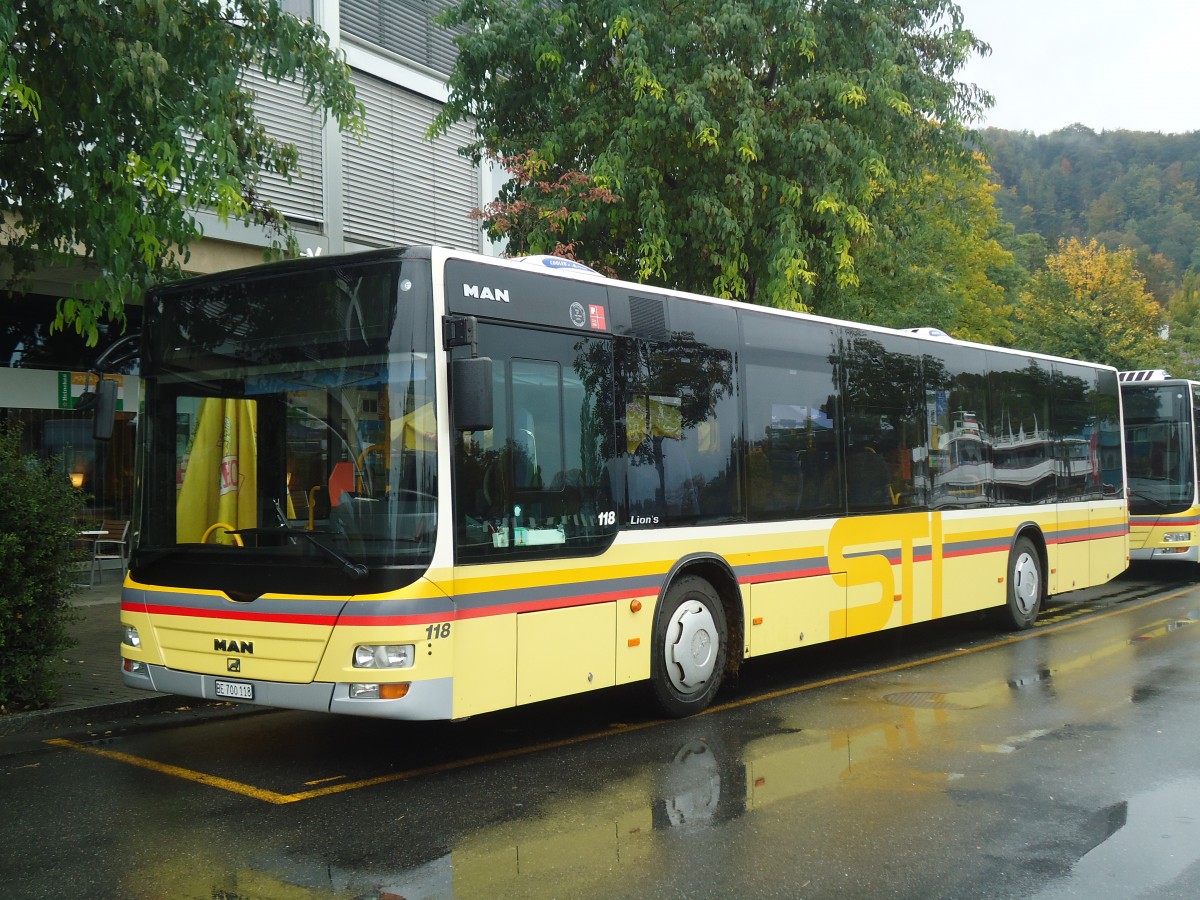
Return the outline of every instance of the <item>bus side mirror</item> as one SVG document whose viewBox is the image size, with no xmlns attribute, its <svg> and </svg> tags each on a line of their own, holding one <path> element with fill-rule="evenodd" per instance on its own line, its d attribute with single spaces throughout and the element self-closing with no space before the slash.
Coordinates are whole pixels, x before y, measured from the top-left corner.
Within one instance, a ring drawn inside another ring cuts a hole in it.
<svg viewBox="0 0 1200 900">
<path fill-rule="evenodd" d="M 493 427 L 493 365 L 489 357 L 456 358 L 452 364 L 452 381 L 451 386 L 452 412 L 455 428 L 460 431 L 487 431 Z"/>
<path fill-rule="evenodd" d="M 93 436 L 95 440 L 102 441 L 111 440 L 114 429 L 117 401 L 118 384 L 115 380 L 106 379 L 101 376 L 96 388 L 95 400 L 92 405 L 93 409 Z"/>
</svg>

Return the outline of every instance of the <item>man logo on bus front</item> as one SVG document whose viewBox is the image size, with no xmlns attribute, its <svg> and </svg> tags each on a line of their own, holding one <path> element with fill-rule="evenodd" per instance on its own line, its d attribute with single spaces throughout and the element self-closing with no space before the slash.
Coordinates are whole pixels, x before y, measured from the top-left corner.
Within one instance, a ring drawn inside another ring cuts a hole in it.
<svg viewBox="0 0 1200 900">
<path fill-rule="evenodd" d="M 241 667 L 241 660 L 237 658 L 227 658 L 227 671 L 236 673 L 240 673 Z"/>
<path fill-rule="evenodd" d="M 495 288 L 464 283 L 463 288 L 464 297 L 468 297 L 476 299 L 487 300 L 506 303 L 510 302 L 509 289 Z"/>
</svg>

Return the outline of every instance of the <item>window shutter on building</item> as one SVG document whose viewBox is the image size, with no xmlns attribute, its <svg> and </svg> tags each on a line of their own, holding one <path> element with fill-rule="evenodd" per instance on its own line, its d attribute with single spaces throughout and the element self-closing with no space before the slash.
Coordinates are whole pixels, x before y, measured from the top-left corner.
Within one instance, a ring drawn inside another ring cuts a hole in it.
<svg viewBox="0 0 1200 900">
<path fill-rule="evenodd" d="M 445 75 L 451 71 L 456 55 L 452 32 L 438 26 L 433 20 L 449 4 L 448 0 L 343 0 L 340 9 L 341 28 L 344 32 L 374 44 Z"/>
<path fill-rule="evenodd" d="M 305 105 L 302 85 L 287 81 L 277 83 L 264 77 L 256 68 L 245 72 L 244 85 L 255 93 L 254 107 L 256 116 L 272 138 L 296 145 L 299 155 L 300 173 L 289 183 L 285 178 L 270 172 L 260 173 L 259 191 L 293 222 L 299 221 L 319 225 L 324 223 L 323 207 L 321 118 L 318 112 Z"/>
<path fill-rule="evenodd" d="M 466 250 L 480 250 L 480 225 L 468 216 L 480 204 L 480 178 L 475 166 L 456 152 L 473 138 L 470 126 L 461 123 L 431 142 L 424 136 L 440 107 L 437 102 L 361 72 L 352 73 L 358 97 L 365 107 L 367 133 L 361 142 L 350 136 L 343 136 L 343 185 L 345 233 L 350 240 L 373 246 L 416 243 L 434 243 Z"/>
</svg>

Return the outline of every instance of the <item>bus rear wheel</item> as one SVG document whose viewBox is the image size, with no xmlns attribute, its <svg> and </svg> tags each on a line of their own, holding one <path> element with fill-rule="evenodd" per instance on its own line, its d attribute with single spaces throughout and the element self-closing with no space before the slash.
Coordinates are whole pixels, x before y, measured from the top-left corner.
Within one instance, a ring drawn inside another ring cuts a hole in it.
<svg viewBox="0 0 1200 900">
<path fill-rule="evenodd" d="M 697 576 L 685 576 L 673 584 L 656 613 L 651 658 L 651 682 L 655 698 L 660 708 L 670 716 L 681 717 L 700 712 L 709 705 L 720 687 L 726 664 L 728 632 L 724 609 L 716 592 L 709 582 Z"/>
<path fill-rule="evenodd" d="M 1032 541 L 1026 537 L 1018 537 L 1010 552 L 1008 567 L 1007 598 L 1006 605 L 1000 611 L 1001 623 L 1010 630 L 1023 630 L 1032 626 L 1042 606 L 1045 588 L 1045 581 L 1041 557 Z"/>
</svg>

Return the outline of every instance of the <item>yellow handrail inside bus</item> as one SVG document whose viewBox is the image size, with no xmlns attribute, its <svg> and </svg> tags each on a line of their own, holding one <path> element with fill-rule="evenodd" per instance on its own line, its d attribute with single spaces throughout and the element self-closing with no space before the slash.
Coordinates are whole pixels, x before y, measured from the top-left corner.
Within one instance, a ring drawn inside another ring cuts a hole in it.
<svg viewBox="0 0 1200 900">
<path fill-rule="evenodd" d="M 358 455 L 355 466 L 356 476 L 356 492 L 362 495 L 364 487 L 362 474 L 364 470 L 364 461 L 368 454 L 372 452 L 382 452 L 386 446 L 383 442 L 368 446 Z"/>
<path fill-rule="evenodd" d="M 312 531 L 315 529 L 315 495 L 322 489 L 320 485 L 315 485 L 309 490 L 308 497 L 308 521 L 307 530 Z"/>
<path fill-rule="evenodd" d="M 234 531 L 233 526 L 222 522 L 217 522 L 208 527 L 202 536 L 201 543 L 207 543 L 209 537 L 219 530 L 223 530 L 227 532 Z M 237 546 L 244 546 L 244 542 L 241 536 L 236 534 L 229 535 Z"/>
</svg>

